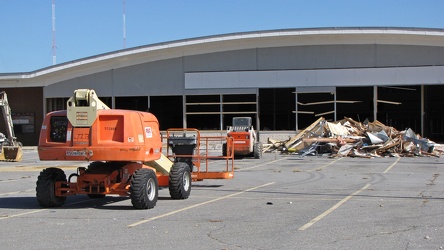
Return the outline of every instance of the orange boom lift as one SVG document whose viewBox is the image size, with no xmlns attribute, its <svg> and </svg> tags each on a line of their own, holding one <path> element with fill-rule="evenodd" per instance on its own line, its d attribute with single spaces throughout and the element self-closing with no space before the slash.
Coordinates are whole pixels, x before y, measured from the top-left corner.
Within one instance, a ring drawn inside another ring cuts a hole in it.
<svg viewBox="0 0 444 250">
<path fill-rule="evenodd" d="M 92 198 L 101 198 L 111 194 L 122 196 L 130 196 L 132 204 L 136 209 L 146 209 L 153 208 L 157 203 L 159 186 L 169 188 L 170 196 L 174 199 L 187 199 L 191 191 L 191 184 L 192 180 L 213 179 L 228 179 L 234 177 L 234 168 L 233 155 L 223 156 L 211 156 L 208 151 L 209 146 L 205 147 L 205 154 L 200 153 L 201 140 L 205 141 L 218 140 L 233 147 L 233 140 L 227 137 L 209 138 L 200 137 L 199 131 L 191 130 L 198 135 L 186 138 L 187 129 L 183 129 L 182 137 L 168 136 L 167 140 L 174 153 L 167 157 L 162 152 L 162 139 L 157 118 L 152 113 L 128 110 L 109 109 L 96 95 L 95 90 L 83 89 L 74 91 L 74 96 L 67 101 L 67 110 L 51 112 L 46 115 L 42 125 L 39 141 L 38 152 L 40 160 L 69 161 L 86 161 L 90 164 L 86 167 L 79 167 L 76 172 L 67 177 L 63 170 L 59 168 L 46 168 L 40 174 L 37 181 L 36 194 L 38 203 L 44 207 L 55 207 L 63 205 L 68 195 L 85 194 Z M 206 168 L 201 168 L 201 161 L 207 163 L 210 158 L 223 158 L 227 162 L 222 170 L 210 172 L 206 163 Z"/>
</svg>

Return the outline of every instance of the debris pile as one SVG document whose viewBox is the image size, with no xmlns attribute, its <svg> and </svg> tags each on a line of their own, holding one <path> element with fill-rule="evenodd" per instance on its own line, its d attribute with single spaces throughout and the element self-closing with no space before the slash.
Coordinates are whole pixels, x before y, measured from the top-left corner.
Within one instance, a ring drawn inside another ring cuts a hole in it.
<svg viewBox="0 0 444 250">
<path fill-rule="evenodd" d="M 439 145 L 434 142 L 422 137 L 409 128 L 403 131 L 399 131 L 378 121 L 371 122 L 365 121 L 362 123 L 346 117 L 342 120 L 335 122 L 328 122 L 322 117 L 316 121 L 295 136 L 286 141 L 277 141 L 269 138 L 269 144 L 264 148 L 265 152 L 269 152 L 278 150 L 284 153 L 289 153 L 298 154 L 302 156 L 309 155 L 328 154 L 332 157 L 361 157 L 366 158 L 390 156 L 395 157 L 429 156 L 438 157 L 444 152 Z"/>
</svg>

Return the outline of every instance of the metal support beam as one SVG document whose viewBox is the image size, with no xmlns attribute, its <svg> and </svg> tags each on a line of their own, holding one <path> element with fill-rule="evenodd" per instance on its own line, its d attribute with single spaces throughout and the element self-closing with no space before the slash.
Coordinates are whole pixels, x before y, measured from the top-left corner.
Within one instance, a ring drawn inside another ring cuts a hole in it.
<svg viewBox="0 0 444 250">
<path fill-rule="evenodd" d="M 423 83 L 421 86 L 421 112 L 421 136 L 424 136 L 424 132 L 425 114 L 425 107 L 424 88 L 425 88 Z"/>
<path fill-rule="evenodd" d="M 298 97 L 297 88 L 295 88 L 295 93 L 294 91 L 295 95 L 295 119 L 296 131 L 298 131 Z"/>
<path fill-rule="evenodd" d="M 187 128 L 187 121 L 186 106 L 186 96 L 184 93 L 182 96 L 182 104 L 183 120 L 183 128 Z"/>
<path fill-rule="evenodd" d="M 260 121 L 259 104 L 259 90 L 257 87 L 256 92 L 256 130 L 259 131 L 260 129 Z"/>
<path fill-rule="evenodd" d="M 223 114 L 223 96 L 221 93 L 220 95 L 219 105 L 220 109 L 219 107 L 220 115 L 220 130 L 223 130 L 223 117 L 224 119 Z"/>
<path fill-rule="evenodd" d="M 336 88 L 335 86 L 335 90 L 333 94 L 334 98 L 334 121 L 337 121 L 337 99 L 336 92 Z"/>
<path fill-rule="evenodd" d="M 377 112 L 378 106 L 377 108 L 378 102 L 378 88 L 377 86 L 373 86 L 373 110 L 374 120 L 377 120 Z"/>
<path fill-rule="evenodd" d="M 147 96 L 147 102 L 148 112 L 150 109 L 150 102 L 151 104 L 150 100 L 150 96 Z"/>
</svg>

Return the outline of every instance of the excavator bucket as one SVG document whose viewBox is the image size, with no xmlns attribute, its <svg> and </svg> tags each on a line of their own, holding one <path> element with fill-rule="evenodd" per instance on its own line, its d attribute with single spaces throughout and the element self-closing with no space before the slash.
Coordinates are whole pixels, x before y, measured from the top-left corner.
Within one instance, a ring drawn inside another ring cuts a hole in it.
<svg viewBox="0 0 444 250">
<path fill-rule="evenodd" d="M 3 146 L 2 149 L 0 156 L 0 161 L 15 161 L 15 162 L 23 160 L 22 159 L 23 154 L 22 147 L 20 146 Z"/>
</svg>

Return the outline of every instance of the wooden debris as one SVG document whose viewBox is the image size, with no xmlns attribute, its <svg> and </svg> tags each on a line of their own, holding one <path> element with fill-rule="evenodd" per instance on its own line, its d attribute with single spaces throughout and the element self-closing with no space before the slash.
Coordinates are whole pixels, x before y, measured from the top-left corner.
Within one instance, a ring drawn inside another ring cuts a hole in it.
<svg viewBox="0 0 444 250">
<path fill-rule="evenodd" d="M 410 129 L 399 131 L 376 120 L 372 122 L 366 121 L 362 123 L 346 117 L 342 120 L 335 122 L 328 122 L 322 117 L 287 141 L 280 141 L 269 139 L 269 143 L 264 148 L 264 152 L 269 152 L 280 151 L 284 153 L 298 154 L 302 156 L 309 155 L 328 154 L 332 157 L 354 157 L 369 158 L 386 156 L 395 157 L 415 157 L 419 156 L 436 157 L 440 157 L 444 152 L 444 147 L 415 133 Z"/>
<path fill-rule="evenodd" d="M 261 145 L 263 146 L 262 151 L 263 153 L 268 152 L 282 151 L 283 147 L 284 147 L 285 141 L 280 141 L 269 138 L 268 137 L 268 142 L 269 143 Z"/>
<path fill-rule="evenodd" d="M 305 142 L 311 143 L 318 142 L 328 142 L 341 143 L 345 142 L 346 143 L 353 143 L 358 141 L 360 139 L 346 138 L 344 139 L 340 137 L 332 138 L 323 137 L 320 137 L 316 138 L 303 138 L 302 141 Z"/>
<path fill-rule="evenodd" d="M 294 149 L 298 151 L 299 150 L 304 148 L 308 146 L 307 144 L 302 144 L 302 140 L 305 136 L 306 139 L 314 134 L 318 136 L 319 137 L 323 131 L 322 130 L 324 121 L 326 120 L 322 117 L 313 123 L 308 127 L 302 131 L 297 135 L 285 143 L 285 148 L 290 149 Z"/>
</svg>

